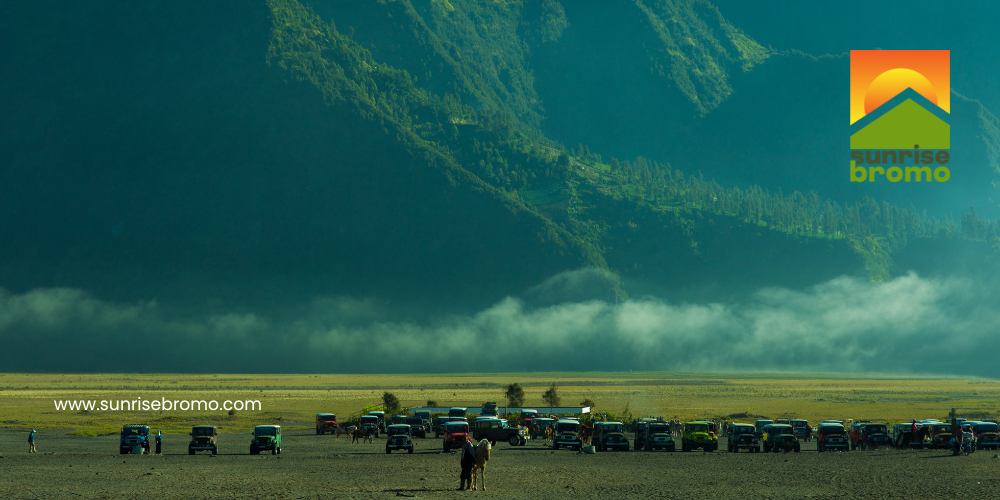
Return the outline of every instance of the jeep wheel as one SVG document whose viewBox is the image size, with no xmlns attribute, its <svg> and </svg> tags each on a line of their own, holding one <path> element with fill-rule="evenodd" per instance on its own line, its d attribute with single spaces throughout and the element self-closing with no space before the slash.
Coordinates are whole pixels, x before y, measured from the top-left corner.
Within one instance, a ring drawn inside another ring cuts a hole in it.
<svg viewBox="0 0 1000 500">
<path fill-rule="evenodd" d="M 217 455 L 217 447 L 213 447 L 211 451 L 212 455 Z"/>
<path fill-rule="evenodd" d="M 727 451 L 730 452 L 734 452 L 734 448 L 732 444 L 730 442 L 727 446 Z M 737 450 L 739 449 L 737 448 L 736 448 Z"/>
<path fill-rule="evenodd" d="M 256 455 L 260 453 L 260 450 L 255 446 L 251 446 L 250 450 L 250 454 L 252 455 Z"/>
<path fill-rule="evenodd" d="M 495 440 L 491 440 L 490 443 L 491 447 L 495 447 L 496 446 L 496 442 Z"/>
<path fill-rule="evenodd" d="M 277 454 L 281 454 L 281 447 L 279 447 L 281 446 L 277 447 L 276 452 Z"/>
<path fill-rule="evenodd" d="M 526 438 L 522 437 L 519 437 L 519 446 L 525 446 L 527 441 Z"/>
<path fill-rule="evenodd" d="M 554 450 L 558 450 L 559 448 L 559 447 L 558 443 L 554 442 L 553 441 L 552 448 Z"/>
<path fill-rule="evenodd" d="M 322 435 L 323 433 L 323 431 L 318 428 L 316 430 L 316 434 L 318 435 Z"/>
<path fill-rule="evenodd" d="M 518 436 L 517 435 L 513 435 L 509 438 L 508 443 L 512 446 L 517 446 L 520 444 L 520 440 Z"/>
<path fill-rule="evenodd" d="M 801 448 L 799 444 L 797 442 L 793 450 L 795 453 L 799 453 L 801 450 Z"/>
<path fill-rule="evenodd" d="M 120 447 L 120 454 L 127 454 L 127 449 L 123 447 Z"/>
<path fill-rule="evenodd" d="M 386 454 L 391 454 L 391 449 L 387 447 L 386 448 L 385 450 Z"/>
<path fill-rule="evenodd" d="M 450 452 L 450 448 L 448 444 L 449 443 L 444 443 L 443 448 L 443 453 L 448 453 Z"/>
<path fill-rule="evenodd" d="M 408 449 L 408 453 L 411 454 L 413 453 L 413 447 L 411 447 Z"/>
<path fill-rule="evenodd" d="M 191 448 L 189 448 L 188 453 L 189 451 L 189 455 L 194 455 L 195 453 L 195 451 Z"/>
</svg>

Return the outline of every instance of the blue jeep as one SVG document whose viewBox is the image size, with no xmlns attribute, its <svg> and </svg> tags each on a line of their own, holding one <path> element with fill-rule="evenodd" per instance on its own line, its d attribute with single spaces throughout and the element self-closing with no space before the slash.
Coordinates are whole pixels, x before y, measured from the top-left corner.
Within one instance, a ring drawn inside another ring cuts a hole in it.
<svg viewBox="0 0 1000 500">
<path fill-rule="evenodd" d="M 128 454 L 133 452 L 136 446 L 141 446 L 147 455 L 150 451 L 150 426 L 143 424 L 129 424 L 122 427 L 120 438 L 120 454 Z"/>
</svg>

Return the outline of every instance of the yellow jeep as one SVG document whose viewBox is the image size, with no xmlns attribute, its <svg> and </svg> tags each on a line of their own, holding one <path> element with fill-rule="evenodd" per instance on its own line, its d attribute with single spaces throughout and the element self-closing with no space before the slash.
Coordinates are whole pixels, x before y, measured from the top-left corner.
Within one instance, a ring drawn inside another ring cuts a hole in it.
<svg viewBox="0 0 1000 500">
<path fill-rule="evenodd" d="M 699 448 L 707 452 L 711 452 L 718 449 L 718 443 L 717 438 L 714 432 L 714 425 L 710 422 L 696 422 L 683 423 L 682 451 L 687 452 Z"/>
</svg>

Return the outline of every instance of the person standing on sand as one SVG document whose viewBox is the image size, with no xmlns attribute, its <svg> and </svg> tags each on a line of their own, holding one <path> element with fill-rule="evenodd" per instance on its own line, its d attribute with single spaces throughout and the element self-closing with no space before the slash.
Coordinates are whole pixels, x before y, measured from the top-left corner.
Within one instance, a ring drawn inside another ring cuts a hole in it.
<svg viewBox="0 0 1000 500">
<path fill-rule="evenodd" d="M 463 447 L 460 456 L 461 471 L 460 480 L 460 487 L 457 491 L 462 491 L 468 488 L 471 488 L 472 473 L 472 469 L 475 464 L 477 459 L 476 454 L 476 449 L 472 442 L 472 436 L 467 436 L 465 445 Z"/>
<path fill-rule="evenodd" d="M 33 428 L 29 434 L 28 440 L 29 444 L 29 453 L 36 453 L 37 451 L 35 445 L 35 434 L 36 432 Z"/>
</svg>

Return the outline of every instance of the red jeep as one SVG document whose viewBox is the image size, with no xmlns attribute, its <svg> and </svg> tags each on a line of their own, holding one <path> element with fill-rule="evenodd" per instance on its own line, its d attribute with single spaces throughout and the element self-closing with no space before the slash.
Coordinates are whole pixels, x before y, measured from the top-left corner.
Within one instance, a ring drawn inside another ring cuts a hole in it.
<svg viewBox="0 0 1000 500">
<path fill-rule="evenodd" d="M 863 422 L 859 423 L 854 423 L 851 427 L 849 434 L 852 450 L 870 450 L 875 449 L 881 446 L 890 446 L 892 442 L 889 436 L 886 425 L 881 423 L 876 423 Z"/>
<path fill-rule="evenodd" d="M 469 435 L 469 424 L 464 421 L 456 421 L 443 424 L 443 431 L 444 435 L 443 442 L 443 450 L 447 453 L 453 448 L 461 448 L 467 440 Z"/>
<path fill-rule="evenodd" d="M 316 416 L 316 434 L 322 435 L 328 431 L 332 433 L 338 429 L 339 425 L 336 420 L 336 415 L 331 413 L 318 413 Z"/>
</svg>

